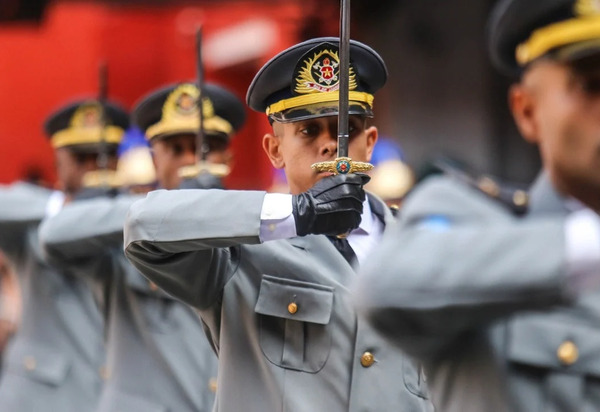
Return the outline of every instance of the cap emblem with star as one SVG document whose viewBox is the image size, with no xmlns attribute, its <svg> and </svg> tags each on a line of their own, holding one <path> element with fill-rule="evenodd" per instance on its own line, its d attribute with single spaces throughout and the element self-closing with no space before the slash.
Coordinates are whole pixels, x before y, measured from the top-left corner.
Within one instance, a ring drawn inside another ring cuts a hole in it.
<svg viewBox="0 0 600 412">
<path fill-rule="evenodd" d="M 294 74 L 294 93 L 299 94 L 320 93 L 336 91 L 339 90 L 340 73 L 339 57 L 337 51 L 327 48 L 319 50 L 313 51 L 311 56 L 307 56 L 297 67 Z M 356 89 L 356 76 L 353 68 L 351 66 L 350 71 L 350 90 Z"/>
</svg>

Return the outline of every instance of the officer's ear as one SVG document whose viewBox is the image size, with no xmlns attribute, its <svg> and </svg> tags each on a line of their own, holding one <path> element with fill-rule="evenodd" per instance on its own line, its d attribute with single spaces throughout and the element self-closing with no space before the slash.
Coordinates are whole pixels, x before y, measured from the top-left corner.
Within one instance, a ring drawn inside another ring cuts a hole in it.
<svg viewBox="0 0 600 412">
<path fill-rule="evenodd" d="M 371 160 L 373 151 L 375 146 L 378 139 L 378 129 L 374 126 L 370 126 L 367 122 L 367 127 L 365 131 L 365 132 L 367 136 L 367 157 L 366 161 L 368 162 Z"/>
<path fill-rule="evenodd" d="M 269 158 L 273 166 L 277 169 L 281 169 L 285 167 L 285 164 L 281 150 L 282 128 L 283 126 L 276 122 L 273 125 L 273 134 L 268 133 L 264 135 L 262 143 L 263 143 L 263 149 Z"/>
<path fill-rule="evenodd" d="M 532 89 L 522 81 L 511 86 L 509 90 L 509 105 L 518 128 L 522 136 L 529 142 L 534 143 L 538 143 L 538 130 L 536 118 L 536 101 Z"/>
</svg>

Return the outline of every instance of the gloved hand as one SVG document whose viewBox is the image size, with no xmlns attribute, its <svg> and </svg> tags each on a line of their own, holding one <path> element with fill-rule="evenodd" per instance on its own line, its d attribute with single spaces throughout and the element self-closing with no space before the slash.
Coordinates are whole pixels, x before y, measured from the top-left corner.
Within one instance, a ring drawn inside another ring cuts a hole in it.
<svg viewBox="0 0 600 412">
<path fill-rule="evenodd" d="M 201 172 L 197 177 L 182 180 L 179 189 L 225 189 L 220 178 L 211 174 L 207 172 Z"/>
<path fill-rule="evenodd" d="M 310 234 L 338 235 L 355 229 L 360 225 L 365 195 L 363 187 L 370 179 L 369 175 L 355 173 L 357 174 L 338 175 L 322 179 L 306 192 L 293 196 L 293 214 L 295 219 L 296 231 L 299 236 Z"/>
</svg>

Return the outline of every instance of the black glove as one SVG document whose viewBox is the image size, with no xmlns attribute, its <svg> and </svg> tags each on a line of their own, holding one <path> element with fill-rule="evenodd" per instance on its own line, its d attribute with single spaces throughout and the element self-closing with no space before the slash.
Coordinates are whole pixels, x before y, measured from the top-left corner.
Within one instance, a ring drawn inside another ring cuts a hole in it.
<svg viewBox="0 0 600 412">
<path fill-rule="evenodd" d="M 293 214 L 295 219 L 296 231 L 299 236 L 310 234 L 338 235 L 355 229 L 360 225 L 365 197 L 363 186 L 370 181 L 370 177 L 364 174 L 342 174 L 322 179 L 306 192 L 298 195 L 293 195 Z"/>
<path fill-rule="evenodd" d="M 180 184 L 179 189 L 225 189 L 220 178 L 211 174 L 207 172 L 202 172 L 197 176 L 193 178 L 184 179 Z"/>
</svg>

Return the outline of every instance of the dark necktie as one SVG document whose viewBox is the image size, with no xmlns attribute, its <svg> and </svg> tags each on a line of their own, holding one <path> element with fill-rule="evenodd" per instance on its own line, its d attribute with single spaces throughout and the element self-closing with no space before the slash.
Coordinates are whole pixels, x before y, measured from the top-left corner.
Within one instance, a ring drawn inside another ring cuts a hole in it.
<svg viewBox="0 0 600 412">
<path fill-rule="evenodd" d="M 339 238 L 335 236 L 328 236 L 328 238 L 345 259 L 353 266 L 357 261 L 356 255 L 355 254 L 347 239 L 345 238 Z"/>
</svg>

